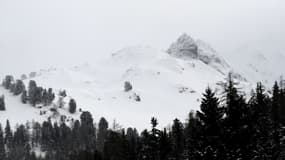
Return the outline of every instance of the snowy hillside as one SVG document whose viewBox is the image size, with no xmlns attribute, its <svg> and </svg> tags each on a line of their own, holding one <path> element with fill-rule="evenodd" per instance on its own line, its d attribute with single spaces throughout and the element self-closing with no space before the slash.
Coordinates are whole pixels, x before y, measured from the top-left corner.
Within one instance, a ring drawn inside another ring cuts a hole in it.
<svg viewBox="0 0 285 160">
<path fill-rule="evenodd" d="M 139 47 L 131 47 L 123 49 L 113 54 L 109 59 L 93 64 L 86 64 L 66 69 L 51 69 L 39 71 L 34 79 L 39 85 L 47 88 L 51 87 L 56 90 L 66 89 L 69 97 L 66 98 L 66 103 L 69 98 L 73 98 L 77 101 L 78 107 L 91 112 L 97 121 L 102 115 L 110 121 L 115 120 L 125 127 L 130 126 L 142 129 L 149 126 L 149 119 L 153 116 L 158 117 L 161 126 L 166 126 L 175 118 L 185 119 L 191 110 L 197 110 L 199 107 L 199 100 L 203 91 L 208 85 L 217 88 L 216 82 L 224 81 L 226 74 L 230 69 L 226 63 L 221 60 L 217 62 L 216 60 L 208 64 L 199 59 L 183 59 L 172 56 L 163 51 L 148 47 L 137 46 Z M 7 109 L 6 113 L 1 113 L 1 122 L 5 121 L 7 115 L 13 115 L 9 112 L 17 112 L 9 109 L 18 110 L 13 107 L 32 108 L 15 102 L 10 102 L 13 98 L 7 93 L 1 89 L 0 91 L 7 95 Z M 21 120 L 41 119 L 38 110 L 34 109 L 30 115 L 23 116 Z M 124 82 L 128 81 L 133 85 L 133 90 L 126 92 L 124 90 Z M 199 53 L 207 54 L 206 50 L 199 49 Z M 140 97 L 141 101 L 135 101 L 136 95 Z M 79 112 L 73 117 L 78 118 Z M 19 98 L 14 98 L 14 101 L 19 101 Z M 30 79 L 25 80 L 26 85 Z M 62 114 L 66 114 L 63 109 Z"/>
<path fill-rule="evenodd" d="M 263 60 L 267 62 L 264 57 L 259 56 L 258 64 L 251 63 L 246 61 L 241 62 L 257 65 L 255 66 L 245 65 L 240 68 L 238 63 L 232 63 L 230 58 L 227 57 L 229 61 L 224 60 L 211 46 L 200 40 L 195 40 L 184 33 L 178 40 L 171 45 L 167 52 L 146 46 L 140 46 L 125 48 L 114 53 L 108 59 L 90 64 L 85 64 L 68 68 L 54 68 L 38 71 L 36 77 L 31 79 L 35 79 L 39 86 L 47 88 L 51 87 L 57 92 L 62 89 L 66 90 L 68 95 L 64 100 L 68 102 L 70 98 L 74 98 L 77 102 L 78 108 L 91 112 L 97 122 L 99 118 L 104 117 L 111 122 L 115 120 L 125 127 L 135 127 L 142 129 L 150 126 L 149 121 L 153 116 L 158 118 L 161 127 L 166 126 L 175 118 L 185 119 L 190 111 L 199 109 L 200 99 L 202 94 L 207 86 L 214 88 L 220 93 L 221 89 L 220 82 L 224 81 L 229 72 L 233 72 L 234 77 L 240 82 L 241 88 L 245 88 L 248 93 L 255 86 L 254 82 L 261 78 L 266 73 L 269 78 L 272 70 L 265 70 L 257 76 L 252 72 L 257 72 L 254 68 L 262 68 Z M 29 105 L 24 105 L 20 103 L 19 97 L 12 96 L 1 87 L 0 94 L 6 95 L 7 107 L 7 111 L 0 113 L 0 119 L 2 123 L 8 118 L 14 123 L 35 120 L 43 120 L 50 116 L 49 108 L 44 109 L 49 113 L 43 115 L 39 115 L 40 109 L 34 108 Z M 67 111 L 67 102 L 64 109 L 60 109 L 60 113 L 70 118 L 79 118 L 80 113 L 78 112 L 71 116 Z M 128 80 L 134 88 L 130 91 L 124 92 L 124 84 Z M 15 112 L 22 112 L 21 118 L 13 118 Z M 30 79 L 25 79 L 26 86 Z M 136 101 L 139 96 L 140 101 Z"/>
<path fill-rule="evenodd" d="M 230 53 L 224 55 L 225 59 L 230 63 L 233 68 L 241 74 L 247 77 L 248 80 L 252 83 L 254 83 L 258 81 L 262 81 L 266 87 L 271 88 L 274 81 L 279 80 L 280 80 L 280 78 L 284 77 L 285 73 L 284 69 L 285 67 L 285 57 L 283 53 L 278 51 L 277 51 L 273 48 L 269 50 L 264 50 L 254 49 L 249 46 L 242 46 Z"/>
</svg>

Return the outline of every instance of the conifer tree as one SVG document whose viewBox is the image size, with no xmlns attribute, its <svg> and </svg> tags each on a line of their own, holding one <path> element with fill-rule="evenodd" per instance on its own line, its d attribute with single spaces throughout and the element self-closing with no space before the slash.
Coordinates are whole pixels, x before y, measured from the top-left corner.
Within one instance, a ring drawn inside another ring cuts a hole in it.
<svg viewBox="0 0 285 160">
<path fill-rule="evenodd" d="M 202 140 L 201 142 L 201 137 L 203 134 L 202 126 L 201 121 L 197 118 L 196 114 L 192 111 L 191 113 L 190 111 L 186 124 L 185 131 L 185 140 L 186 144 L 185 146 L 186 154 L 186 158 L 191 159 L 202 159 L 201 155 L 201 151 L 205 148 L 201 147 Z"/>
<path fill-rule="evenodd" d="M 3 94 L 0 98 L 0 111 L 2 111 L 6 110 L 5 99 L 4 95 Z"/>
<path fill-rule="evenodd" d="M 173 122 L 171 136 L 173 144 L 172 145 L 172 156 L 173 156 L 175 160 L 183 160 L 184 158 L 184 134 L 183 132 L 184 128 L 182 123 L 177 119 L 176 118 Z"/>
<path fill-rule="evenodd" d="M 11 129 L 9 120 L 6 121 L 5 134 L 5 145 L 6 143 L 8 150 L 9 148 L 9 152 L 12 148 L 13 146 L 13 134 Z"/>
<path fill-rule="evenodd" d="M 49 88 L 48 91 L 47 95 L 48 101 L 48 105 L 50 105 L 53 101 L 55 98 L 55 94 L 53 92 L 52 88 Z"/>
<path fill-rule="evenodd" d="M 27 102 L 28 97 L 27 96 L 27 92 L 28 91 L 24 90 L 21 96 L 21 100 L 23 104 L 26 104 Z"/>
<path fill-rule="evenodd" d="M 254 127 L 256 131 L 253 136 L 256 138 L 252 138 L 253 142 L 259 148 L 255 148 L 257 149 L 259 154 L 254 156 L 261 158 L 265 157 L 269 159 L 271 159 L 272 153 L 272 143 L 271 139 L 272 133 L 271 135 L 272 127 L 272 123 L 270 118 L 269 101 L 270 103 L 269 98 L 265 93 L 264 86 L 259 82 L 257 85 L 255 93 L 250 102 L 252 115 L 251 116 L 253 125 L 252 126 Z"/>
<path fill-rule="evenodd" d="M 97 144 L 97 149 L 98 151 L 103 153 L 105 139 L 106 139 L 108 131 L 108 124 L 107 120 L 103 117 L 102 117 L 99 122 L 98 129 L 97 142 L 96 146 Z"/>
<path fill-rule="evenodd" d="M 15 85 L 14 89 L 13 93 L 14 91 L 14 95 L 19 95 L 25 90 L 25 86 L 22 80 L 17 80 Z"/>
<path fill-rule="evenodd" d="M 96 139 L 95 130 L 93 122 L 93 118 L 90 112 L 83 112 L 80 117 L 81 121 L 81 142 L 83 142 L 82 150 L 86 149 L 88 150 L 96 148 L 95 143 L 96 145 Z"/>
<path fill-rule="evenodd" d="M 275 82 L 273 88 L 273 92 L 271 100 L 271 117 L 273 125 L 273 147 L 274 153 L 273 158 L 275 158 L 276 154 L 278 155 L 280 151 L 281 137 L 281 120 L 280 109 L 281 111 L 280 104 L 280 98 L 281 98 L 280 94 L 280 90 L 277 82 Z"/>
<path fill-rule="evenodd" d="M 69 112 L 72 114 L 76 112 L 77 105 L 76 104 L 75 100 L 73 99 L 71 99 L 69 103 Z"/>
<path fill-rule="evenodd" d="M 2 85 L 3 85 L 5 89 L 10 89 L 11 86 L 14 80 L 13 76 L 9 75 L 5 76 L 5 79 L 3 81 Z"/>
<path fill-rule="evenodd" d="M 3 160 L 6 158 L 6 153 L 4 139 L 4 135 L 3 130 L 1 124 L 0 127 L 0 159 Z"/>
<path fill-rule="evenodd" d="M 208 151 L 218 152 L 220 146 L 222 145 L 220 141 L 221 137 L 222 129 L 221 124 L 222 126 L 222 121 L 224 113 L 224 109 L 220 107 L 219 106 L 219 99 L 216 97 L 214 92 L 208 87 L 203 95 L 203 97 L 200 108 L 202 108 L 197 113 L 198 118 L 201 119 L 203 132 L 201 141 L 203 141 L 203 143 L 204 149 L 208 148 Z M 210 157 L 213 159 L 216 157 Z M 207 152 L 207 150 L 204 151 Z"/>
<path fill-rule="evenodd" d="M 152 160 L 158 160 L 159 158 L 159 148 L 158 144 L 160 136 L 160 130 L 159 130 L 156 128 L 158 124 L 158 122 L 156 118 L 152 117 L 151 120 L 151 129 L 152 127 L 150 134 L 150 138 L 149 145 L 151 149 L 149 150 L 151 151 L 150 154 L 151 157 L 149 158 Z"/>
<path fill-rule="evenodd" d="M 226 153 L 230 154 L 229 155 L 229 158 L 234 159 L 244 158 L 247 154 L 243 153 L 247 151 L 245 146 L 249 143 L 248 142 L 250 135 L 246 135 L 248 131 L 248 128 L 244 126 L 248 126 L 249 121 L 247 120 L 248 114 L 248 108 L 246 104 L 245 100 L 243 96 L 239 94 L 237 87 L 236 89 L 236 84 L 232 78 L 232 74 L 229 74 L 228 81 L 225 87 L 225 96 L 226 100 L 225 109 L 226 116 L 224 121 L 225 131 L 224 142 L 226 146 Z"/>
<path fill-rule="evenodd" d="M 172 148 L 173 143 L 172 143 L 170 135 L 167 131 L 165 127 L 164 130 L 161 132 L 159 140 L 159 150 L 160 155 L 159 155 L 161 160 L 168 160 L 171 156 Z"/>
</svg>

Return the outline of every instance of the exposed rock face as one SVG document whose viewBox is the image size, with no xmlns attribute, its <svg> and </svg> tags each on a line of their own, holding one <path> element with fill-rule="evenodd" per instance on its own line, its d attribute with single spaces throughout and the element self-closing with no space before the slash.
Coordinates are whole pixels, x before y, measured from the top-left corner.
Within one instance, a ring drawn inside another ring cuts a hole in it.
<svg viewBox="0 0 285 160">
<path fill-rule="evenodd" d="M 177 57 L 186 58 L 190 58 L 197 59 L 198 57 L 198 47 L 195 42 L 191 37 L 184 33 L 184 34 L 181 35 L 175 43 L 173 43 L 167 51 L 168 53 Z"/>
<path fill-rule="evenodd" d="M 223 59 L 219 57 L 217 53 L 211 46 L 204 42 L 200 40 L 195 40 L 188 35 L 184 33 L 178 38 L 176 42 L 173 43 L 167 51 L 167 53 L 178 58 L 189 59 L 197 59 L 208 65 L 213 65 L 218 64 L 224 67 L 229 67 L 229 66 Z"/>
<path fill-rule="evenodd" d="M 172 56 L 183 59 L 194 59 L 199 60 L 213 68 L 219 72 L 225 75 L 231 72 L 237 78 L 242 80 L 246 80 L 242 76 L 232 70 L 232 68 L 228 64 L 223 58 L 219 56 L 215 49 L 214 49 L 208 44 L 201 40 L 195 40 L 191 37 L 185 33 L 178 38 L 176 42 L 172 43 L 167 52 L 169 54 Z"/>
</svg>

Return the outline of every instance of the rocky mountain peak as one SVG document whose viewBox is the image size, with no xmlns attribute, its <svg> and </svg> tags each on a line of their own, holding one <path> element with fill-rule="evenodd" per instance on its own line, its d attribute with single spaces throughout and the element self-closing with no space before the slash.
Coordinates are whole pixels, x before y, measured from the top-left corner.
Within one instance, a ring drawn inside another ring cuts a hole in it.
<svg viewBox="0 0 285 160">
<path fill-rule="evenodd" d="M 192 58 L 197 59 L 198 57 L 198 47 L 193 38 L 185 33 L 183 33 L 177 40 L 176 42 L 172 43 L 170 47 L 167 51 L 170 55 L 173 55 L 177 57 L 184 58 Z"/>
</svg>

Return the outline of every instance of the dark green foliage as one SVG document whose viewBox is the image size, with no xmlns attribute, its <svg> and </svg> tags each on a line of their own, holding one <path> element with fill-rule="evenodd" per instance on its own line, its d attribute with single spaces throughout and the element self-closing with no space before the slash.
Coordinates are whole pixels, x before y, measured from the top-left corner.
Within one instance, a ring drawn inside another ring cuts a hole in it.
<svg viewBox="0 0 285 160">
<path fill-rule="evenodd" d="M 139 136 L 136 129 L 134 128 L 135 129 L 131 128 L 128 128 L 127 131 L 126 135 L 126 139 L 128 143 L 128 152 L 129 154 L 127 158 L 129 160 L 137 159 L 139 157 L 137 156 L 139 151 L 138 150 L 138 146 Z"/>
<path fill-rule="evenodd" d="M 132 86 L 130 82 L 128 81 L 127 80 L 124 84 L 124 91 L 127 92 L 131 90 L 132 90 Z"/>
<path fill-rule="evenodd" d="M 38 99 L 36 98 L 38 97 L 37 93 L 38 91 L 36 82 L 34 80 L 30 80 L 28 90 L 29 99 L 30 103 L 34 106 L 37 102 Z"/>
<path fill-rule="evenodd" d="M 175 153 L 173 152 L 175 151 L 171 149 L 175 148 L 177 148 L 173 146 L 170 135 L 164 127 L 164 130 L 161 132 L 159 140 L 159 148 L 160 154 L 159 156 L 161 160 L 166 160 L 170 158 L 171 156 L 171 152 Z M 177 153 L 179 153 L 183 152 L 182 150 Z"/>
<path fill-rule="evenodd" d="M 96 148 L 96 139 L 95 128 L 93 122 L 93 118 L 90 112 L 83 112 L 80 117 L 81 121 L 81 128 L 80 126 L 81 134 L 81 140 L 82 144 L 81 147 L 83 150 L 86 149 Z"/>
<path fill-rule="evenodd" d="M 5 98 L 3 94 L 0 98 L 0 111 L 2 111 L 6 110 L 5 102 Z"/>
<path fill-rule="evenodd" d="M 74 112 L 75 114 L 77 106 L 76 103 L 74 99 L 71 99 L 69 103 L 69 112 L 73 114 Z"/>
<path fill-rule="evenodd" d="M 19 95 L 25 90 L 25 86 L 22 80 L 17 80 L 13 91 L 14 93 L 14 95 Z"/>
<path fill-rule="evenodd" d="M 11 86 L 14 80 L 13 76 L 9 75 L 5 76 L 5 79 L 3 81 L 2 85 L 3 85 L 5 89 L 10 89 Z"/>
<path fill-rule="evenodd" d="M 66 91 L 67 90 L 61 90 L 63 91 L 59 91 L 59 96 L 64 97 L 66 97 L 67 96 Z"/>
<path fill-rule="evenodd" d="M 126 160 L 128 156 L 127 148 L 125 139 L 125 135 L 117 132 L 111 131 L 109 131 L 104 144 L 104 154 L 103 156 L 104 160 Z"/>
<path fill-rule="evenodd" d="M 6 153 L 4 139 L 4 134 L 1 124 L 0 126 L 0 159 L 3 160 L 6 158 Z"/>
<path fill-rule="evenodd" d="M 107 136 L 108 130 L 108 126 L 109 128 L 107 120 L 103 117 L 102 117 L 99 122 L 97 140 L 97 144 L 96 144 L 98 151 L 103 152 L 104 148 L 104 143 Z"/>
<path fill-rule="evenodd" d="M 176 118 L 173 122 L 171 134 L 172 144 L 172 157 L 177 160 L 183 160 L 184 158 L 184 148 L 185 144 L 184 143 L 185 139 L 184 134 L 184 128 L 182 123 L 177 119 Z"/>
<path fill-rule="evenodd" d="M 206 160 L 209 155 L 209 151 L 214 152 L 219 155 L 219 147 L 222 145 L 220 139 L 221 139 L 222 129 L 222 124 L 224 113 L 224 109 L 220 107 L 219 106 L 219 100 L 216 96 L 215 98 L 215 93 L 209 88 L 208 87 L 203 95 L 203 96 L 200 108 L 202 110 L 197 112 L 197 115 L 201 122 L 202 127 L 202 131 L 201 140 L 203 143 L 202 145 L 205 150 L 201 151 L 207 153 L 203 156 Z M 213 156 L 210 158 L 214 159 L 217 157 Z"/>
<path fill-rule="evenodd" d="M 22 103 L 26 104 L 28 100 L 27 92 L 28 91 L 24 90 L 21 96 L 21 99 Z"/>
<path fill-rule="evenodd" d="M 49 88 L 48 90 L 47 97 L 47 101 L 48 103 L 46 104 L 50 105 L 53 101 L 55 98 L 55 94 L 53 92 L 52 88 Z"/>
<path fill-rule="evenodd" d="M 13 134 L 11 129 L 9 120 L 6 121 L 5 134 L 5 144 L 6 144 L 8 149 L 10 150 L 13 146 Z"/>
</svg>

